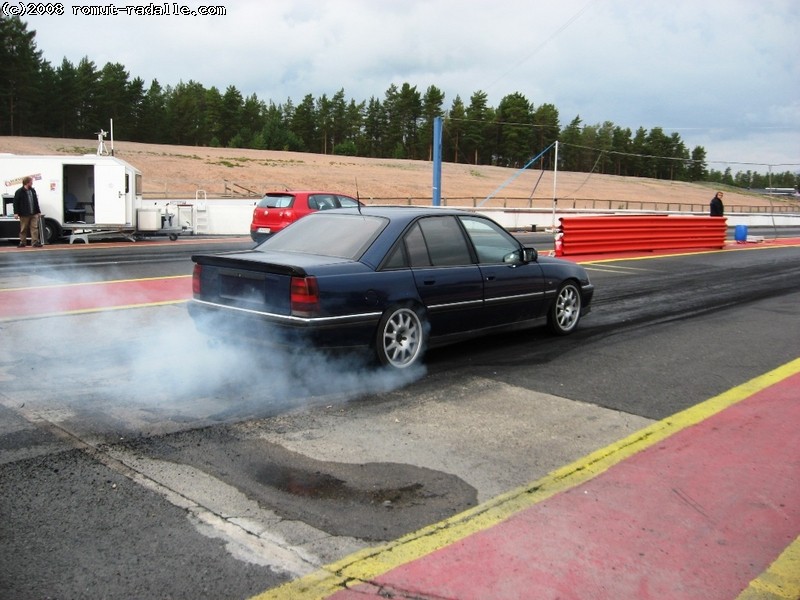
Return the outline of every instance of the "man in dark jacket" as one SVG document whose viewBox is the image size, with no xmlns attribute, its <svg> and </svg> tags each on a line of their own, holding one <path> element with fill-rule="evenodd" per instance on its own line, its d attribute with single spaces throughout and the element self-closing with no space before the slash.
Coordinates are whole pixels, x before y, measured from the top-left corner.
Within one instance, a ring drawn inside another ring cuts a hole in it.
<svg viewBox="0 0 800 600">
<path fill-rule="evenodd" d="M 20 221 L 20 232 L 19 247 L 23 249 L 26 245 L 26 240 L 29 234 L 34 247 L 41 247 L 39 232 L 40 209 L 37 194 L 32 185 L 32 179 L 29 175 L 22 179 L 22 186 L 16 191 L 13 202 L 14 217 Z"/>
<path fill-rule="evenodd" d="M 720 216 L 720 217 L 724 215 L 724 207 L 722 199 L 723 193 L 718 191 L 715 196 L 710 203 L 710 216 Z"/>
</svg>

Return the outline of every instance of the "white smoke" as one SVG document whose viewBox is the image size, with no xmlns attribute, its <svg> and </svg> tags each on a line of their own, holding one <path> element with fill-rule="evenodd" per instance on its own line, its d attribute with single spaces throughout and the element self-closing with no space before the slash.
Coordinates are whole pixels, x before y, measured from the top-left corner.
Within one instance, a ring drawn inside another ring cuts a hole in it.
<svg viewBox="0 0 800 600">
<path fill-rule="evenodd" d="M 424 367 L 394 371 L 375 367 L 366 356 L 330 355 L 309 347 L 289 348 L 278 345 L 246 344 L 232 345 L 215 343 L 197 330 L 183 303 L 43 317 L 12 318 L 0 321 L 0 402 L 52 421 L 77 423 L 90 420 L 96 434 L 110 429 L 132 434 L 147 434 L 221 422 L 271 416 L 316 405 L 335 405 L 366 395 L 386 392 L 403 386 L 425 375 Z M 71 289 L 63 289 L 65 305 Z M 94 293 L 102 293 L 99 285 Z"/>
</svg>

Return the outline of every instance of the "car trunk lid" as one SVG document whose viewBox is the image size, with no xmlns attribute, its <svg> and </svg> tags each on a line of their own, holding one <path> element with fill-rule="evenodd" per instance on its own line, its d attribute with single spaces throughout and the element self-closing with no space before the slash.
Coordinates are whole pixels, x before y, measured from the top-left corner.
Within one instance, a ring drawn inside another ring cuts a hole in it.
<svg viewBox="0 0 800 600">
<path fill-rule="evenodd" d="M 193 278 L 193 294 L 196 299 L 237 308 L 284 315 L 311 316 L 318 307 L 318 291 L 315 278 L 309 274 L 302 264 L 312 262 L 318 265 L 322 263 L 342 263 L 340 258 L 312 257 L 300 254 L 292 257 L 293 263 L 286 263 L 286 253 L 281 253 L 282 263 L 277 254 L 258 251 L 218 255 L 196 255 L 191 258 L 195 263 Z"/>
</svg>

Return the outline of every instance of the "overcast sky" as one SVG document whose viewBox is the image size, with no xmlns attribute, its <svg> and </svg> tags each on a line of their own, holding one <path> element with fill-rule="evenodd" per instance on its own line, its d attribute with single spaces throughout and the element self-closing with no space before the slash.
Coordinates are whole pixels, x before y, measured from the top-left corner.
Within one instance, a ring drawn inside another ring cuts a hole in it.
<svg viewBox="0 0 800 600">
<path fill-rule="evenodd" d="M 74 16 L 69 1 L 62 16 L 24 17 L 45 59 L 57 68 L 65 57 L 75 65 L 86 56 L 100 69 L 109 61 L 124 64 L 131 78 L 142 77 L 147 88 L 154 78 L 163 86 L 192 80 L 224 92 L 229 85 L 266 102 L 284 103 L 288 97 L 297 105 L 309 92 L 316 98 L 344 89 L 346 100 L 382 100 L 390 84 L 415 86 L 422 95 L 431 84 L 445 92 L 445 110 L 458 94 L 466 105 L 475 91 L 485 91 L 493 108 L 508 94 L 519 92 L 536 106 L 549 102 L 558 108 L 562 128 L 578 115 L 589 126 L 607 121 L 630 129 L 662 127 L 668 135 L 676 131 L 689 149 L 704 146 L 710 168 L 765 171 L 800 171 L 800 1 L 790 0 L 560 0 L 553 2 L 524 0 L 212 0 L 203 6 L 222 6 L 224 16 L 126 16 L 123 7 L 152 3 L 130 0 L 103 2 L 96 5 L 119 7 L 117 16 Z M 200 4 L 186 0 L 181 4 L 195 10 Z M 170 13 L 178 3 L 169 2 Z"/>
</svg>

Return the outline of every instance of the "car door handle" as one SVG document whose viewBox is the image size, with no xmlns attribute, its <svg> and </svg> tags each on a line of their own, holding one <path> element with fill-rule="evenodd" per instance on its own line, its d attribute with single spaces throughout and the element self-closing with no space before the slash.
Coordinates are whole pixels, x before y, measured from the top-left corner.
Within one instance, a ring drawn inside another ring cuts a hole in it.
<svg viewBox="0 0 800 600">
<path fill-rule="evenodd" d="M 428 286 L 435 285 L 436 281 L 437 280 L 432 280 L 428 279 L 423 281 L 424 285 Z"/>
<path fill-rule="evenodd" d="M 490 275 L 486 276 L 486 281 L 493 281 L 497 278 L 493 275 Z"/>
</svg>

